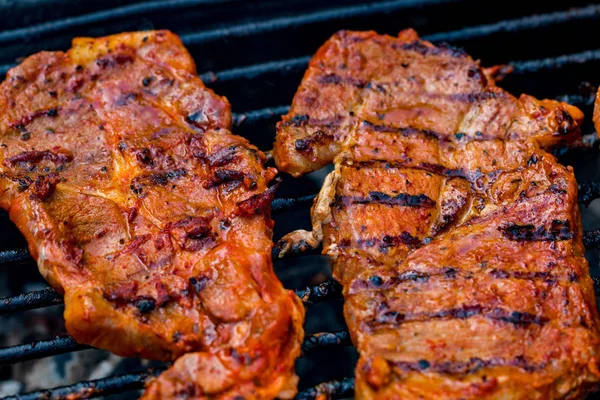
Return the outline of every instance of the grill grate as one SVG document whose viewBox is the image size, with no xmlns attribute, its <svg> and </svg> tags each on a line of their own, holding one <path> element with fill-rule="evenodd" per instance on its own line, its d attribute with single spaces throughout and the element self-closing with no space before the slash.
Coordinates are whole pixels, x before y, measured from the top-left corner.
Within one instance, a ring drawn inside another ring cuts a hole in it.
<svg viewBox="0 0 600 400">
<path fill-rule="evenodd" d="M 513 92 L 529 92 L 540 97 L 552 97 L 583 107 L 589 117 L 594 98 L 590 91 L 578 93 L 576 85 L 587 79 L 596 82 L 595 71 L 600 61 L 600 48 L 595 50 L 591 33 L 598 33 L 597 22 L 600 17 L 600 5 L 574 0 L 575 10 L 555 10 L 550 3 L 537 6 L 509 0 L 503 10 L 471 0 L 396 0 L 373 3 L 357 0 L 336 0 L 326 9 L 316 0 L 305 1 L 291 0 L 283 8 L 274 1 L 259 2 L 232 0 L 164 0 L 142 2 L 104 10 L 88 10 L 80 14 L 0 32 L 0 43 L 5 51 L 0 56 L 0 77 L 15 64 L 15 58 L 44 49 L 67 47 L 71 37 L 78 35 L 99 35 L 125 30 L 169 27 L 178 32 L 195 57 L 201 71 L 221 71 L 201 73 L 200 77 L 218 93 L 227 96 L 235 107 L 254 110 L 233 114 L 236 131 L 263 149 L 269 149 L 273 138 L 273 124 L 284 113 L 310 57 L 306 56 L 339 28 L 387 30 L 391 33 L 410 26 L 417 28 L 428 41 L 447 41 L 467 47 L 468 52 L 490 61 L 499 60 L 513 69 L 504 87 Z M 152 368 L 144 371 L 83 382 L 6 398 L 14 399 L 63 398 L 69 396 L 84 398 L 103 396 L 140 389 L 146 380 L 161 372 L 163 368 Z M 319 176 L 294 180 L 285 176 L 281 191 L 289 197 L 275 199 L 272 204 L 276 225 L 276 237 L 307 222 L 306 211 L 319 187 Z M 69 336 L 61 335 L 54 338 L 0 349 L 0 366 L 91 348 L 77 343 Z M 581 158 L 580 166 L 590 163 L 595 167 L 590 171 L 578 171 L 580 202 L 587 206 L 600 196 L 600 184 L 597 180 L 600 164 L 595 158 L 597 145 L 589 139 L 583 150 L 570 150 L 564 154 L 565 159 Z M 0 316 L 28 310 L 62 304 L 62 296 L 50 288 L 0 298 Z M 322 307 L 341 297 L 341 287 L 333 279 L 294 290 L 309 307 L 308 318 L 315 307 Z M 343 330 L 307 335 L 302 346 L 303 356 L 318 355 L 330 347 L 351 345 L 348 330 Z M 354 378 L 344 378 L 319 384 L 298 393 L 297 399 L 353 396 Z M 0 239 L 0 268 L 9 272 L 19 265 L 25 265 L 24 269 L 36 270 L 25 247 L 5 245 Z M 600 229 L 589 229 L 600 224 L 593 203 L 589 210 L 583 209 L 586 247 L 594 249 L 600 245 Z M 567 47 L 550 41 L 568 31 L 573 33 L 573 42 Z M 479 26 L 471 26 L 473 21 L 468 19 L 474 6 L 480 11 Z M 506 41 L 523 40 L 522 44 L 507 51 Z M 38 5 L 50 12 L 52 1 L 38 0 Z M 589 251 L 592 270 L 597 256 L 595 249 Z M 298 260 L 303 263 L 313 262 L 310 254 Z M 291 258 L 283 261 L 291 269 L 296 262 Z M 594 278 L 596 293 L 600 293 L 600 280 Z M 492 52 L 486 46 L 502 43 Z M 446 18 L 448 10 L 456 11 L 452 18 Z M 585 131 L 591 139 L 593 130 L 588 126 Z M 179 15 L 187 22 L 178 24 Z M 541 14 L 522 17 L 537 11 Z M 0 230 L 10 229 L 0 224 Z"/>
</svg>

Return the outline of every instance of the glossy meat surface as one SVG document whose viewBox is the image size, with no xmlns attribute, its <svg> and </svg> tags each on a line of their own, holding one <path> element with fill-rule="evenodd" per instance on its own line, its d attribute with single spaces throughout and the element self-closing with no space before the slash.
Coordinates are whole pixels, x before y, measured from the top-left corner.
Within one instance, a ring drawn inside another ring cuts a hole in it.
<svg viewBox="0 0 600 400">
<path fill-rule="evenodd" d="M 79 342 L 106 349 L 122 356 L 135 356 L 175 362 L 174 366 L 151 383 L 143 398 L 233 398 L 262 399 L 294 397 L 297 380 L 293 369 L 302 338 L 303 307 L 293 292 L 284 289 L 272 271 L 270 203 L 275 187 L 270 184 L 277 171 L 264 167 L 265 156 L 243 138 L 230 134 L 231 115 L 229 102 L 206 88 L 197 77 L 193 61 L 178 37 L 167 31 L 124 33 L 99 39 L 77 38 L 68 52 L 43 52 L 30 57 L 9 72 L 0 89 L 0 203 L 26 237 L 31 253 L 47 281 L 64 295 L 66 329 Z"/>
<path fill-rule="evenodd" d="M 322 239 L 324 252 L 330 257 L 334 275 L 344 286 L 345 316 L 360 357 L 356 370 L 356 398 L 364 399 L 581 399 L 600 382 L 600 353 L 599 320 L 590 276 L 584 253 L 576 183 L 571 168 L 562 166 L 546 149 L 556 144 L 568 144 L 580 138 L 581 111 L 569 104 L 537 100 L 529 96 L 514 97 L 495 86 L 490 73 L 461 51 L 420 41 L 415 32 L 408 29 L 395 38 L 368 32 L 340 32 L 327 41 L 311 61 L 288 115 L 279 123 L 274 154 L 279 168 L 297 176 L 334 161 L 335 169 L 328 177 L 312 208 L 313 232 L 294 231 L 279 243 L 282 254 L 297 242 L 316 246 Z"/>
</svg>

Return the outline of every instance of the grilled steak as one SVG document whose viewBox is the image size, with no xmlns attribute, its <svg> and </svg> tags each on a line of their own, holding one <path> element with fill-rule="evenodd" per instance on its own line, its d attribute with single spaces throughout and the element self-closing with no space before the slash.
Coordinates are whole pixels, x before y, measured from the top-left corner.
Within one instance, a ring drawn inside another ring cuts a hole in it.
<svg viewBox="0 0 600 400">
<path fill-rule="evenodd" d="M 275 153 L 278 168 L 298 176 L 335 160 L 335 169 L 328 177 L 312 208 L 313 232 L 295 231 L 280 242 L 280 255 L 299 242 L 316 246 L 320 240 L 331 260 L 334 277 L 344 285 L 346 320 L 361 357 L 356 368 L 356 396 L 361 399 L 580 399 L 600 382 L 600 342 L 594 293 L 583 246 L 576 183 L 571 168 L 562 166 L 546 149 L 557 144 L 568 144 L 580 138 L 581 111 L 569 105 L 524 95 L 517 99 L 495 86 L 491 70 L 484 70 L 462 51 L 421 41 L 413 30 L 402 31 L 398 38 L 367 32 L 339 32 L 323 45 L 311 62 L 289 112 L 278 125 Z"/>
<path fill-rule="evenodd" d="M 269 185 L 277 171 L 264 167 L 265 156 L 244 139 L 230 134 L 231 115 L 229 102 L 205 87 L 196 75 L 194 63 L 177 36 L 165 31 L 120 34 L 99 39 L 77 38 L 68 52 L 43 52 L 30 57 L 10 72 L 0 88 L 0 203 L 26 237 L 31 253 L 47 281 L 64 295 L 66 329 L 79 342 L 106 349 L 122 356 L 136 356 L 177 362 L 149 386 L 144 398 L 289 398 L 296 392 L 295 359 L 299 354 L 302 337 L 303 307 L 293 292 L 285 291 L 273 272 L 270 255 L 272 227 L 269 204 L 275 187 Z"/>
</svg>

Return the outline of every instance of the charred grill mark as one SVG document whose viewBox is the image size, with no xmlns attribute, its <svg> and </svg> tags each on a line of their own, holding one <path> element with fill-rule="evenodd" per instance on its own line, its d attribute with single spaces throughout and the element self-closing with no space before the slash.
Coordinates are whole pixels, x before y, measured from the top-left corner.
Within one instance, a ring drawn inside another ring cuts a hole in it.
<svg viewBox="0 0 600 400">
<path fill-rule="evenodd" d="M 446 43 L 440 43 L 435 46 L 425 44 L 423 41 L 417 40 L 407 43 L 392 43 L 391 46 L 394 50 L 403 51 L 415 51 L 423 56 L 440 55 L 446 55 L 457 58 L 460 57 L 467 57 L 466 52 L 462 49 L 451 46 Z"/>
<path fill-rule="evenodd" d="M 324 129 L 331 129 L 338 128 L 343 121 L 348 118 L 348 116 L 342 115 L 337 115 L 332 117 L 320 119 L 315 118 L 311 118 L 307 115 L 296 115 L 290 119 L 281 123 L 281 126 L 285 127 L 289 126 L 300 127 L 320 127 Z"/>
<path fill-rule="evenodd" d="M 475 373 L 484 368 L 501 367 L 515 367 L 529 373 L 544 369 L 547 365 L 544 363 L 533 363 L 529 361 L 523 356 L 518 356 L 511 359 L 507 359 L 499 357 L 495 357 L 488 359 L 483 359 L 474 357 L 466 361 L 429 361 L 425 360 L 411 361 L 399 361 L 391 362 L 392 366 L 400 370 L 407 372 L 424 371 L 448 375 L 467 375 Z"/>
<path fill-rule="evenodd" d="M 34 120 L 42 116 L 57 117 L 60 109 L 54 107 L 47 109 L 37 110 L 23 116 L 19 119 L 15 121 L 9 123 L 9 127 L 16 128 L 20 130 L 24 130 L 26 126 L 30 124 Z"/>
<path fill-rule="evenodd" d="M 430 138 L 435 139 L 439 139 L 445 135 L 429 130 L 423 130 L 417 129 L 410 127 L 395 127 L 387 125 L 375 124 L 369 121 L 363 120 L 363 125 L 367 126 L 375 132 L 390 133 L 400 134 L 406 137 L 410 136 L 419 135 L 423 135 Z"/>
<path fill-rule="evenodd" d="M 498 228 L 502 233 L 504 237 L 510 240 L 522 242 L 539 241 L 548 241 L 569 240 L 573 238 L 573 233 L 571 230 L 569 220 L 553 220 L 549 229 L 544 226 L 537 227 L 530 224 L 523 225 L 513 224 L 509 224 Z"/>
<path fill-rule="evenodd" d="M 144 190 L 147 185 L 165 186 L 170 181 L 178 179 L 187 176 L 187 171 L 182 168 L 175 170 L 138 176 L 131 181 L 130 188 L 137 196 L 141 197 L 145 196 Z"/>
<path fill-rule="evenodd" d="M 72 153 L 65 150 L 54 148 L 56 149 L 40 151 L 37 150 L 25 151 L 18 154 L 5 160 L 4 165 L 11 166 L 26 164 L 36 164 L 43 160 L 47 160 L 57 164 L 64 164 L 73 160 L 73 156 Z"/>
<path fill-rule="evenodd" d="M 347 205 L 354 204 L 380 204 L 392 206 L 401 206 L 419 208 L 431 208 L 435 206 L 435 201 L 424 194 L 414 195 L 403 193 L 401 193 L 395 196 L 390 196 L 382 192 L 372 191 L 365 197 L 336 196 L 335 203 Z"/>
<path fill-rule="evenodd" d="M 492 278 L 502 280 L 509 279 L 513 279 L 533 281 L 540 281 L 552 285 L 560 281 L 572 283 L 577 281 L 578 277 L 577 273 L 573 272 L 569 272 L 566 276 L 557 275 L 546 271 L 538 271 L 532 272 L 504 270 L 495 268 L 476 273 L 470 271 L 449 267 L 445 267 L 433 273 L 420 271 L 409 270 L 396 275 L 382 277 L 375 275 L 367 279 L 355 279 L 351 286 L 350 293 L 362 290 L 386 290 L 408 282 L 426 283 L 435 278 L 443 278 L 448 280 L 459 279 L 464 279 L 468 280 L 473 279 L 476 274 L 485 274 Z"/>
<path fill-rule="evenodd" d="M 211 167 L 221 167 L 231 163 L 239 159 L 239 155 L 237 152 L 238 145 L 233 145 L 226 148 L 221 149 L 208 157 L 208 162 Z"/>
<path fill-rule="evenodd" d="M 403 244 L 411 247 L 415 247 L 422 243 L 419 238 L 412 236 L 409 232 L 405 231 L 400 234 L 395 236 L 389 235 L 385 235 L 381 238 L 377 237 L 373 238 L 362 238 L 358 239 L 357 244 L 362 247 L 368 247 L 366 248 L 377 247 L 380 253 L 387 253 L 389 248 L 397 247 L 399 245 Z M 339 247 L 343 249 L 350 246 L 350 243 L 339 242 Z"/>
<path fill-rule="evenodd" d="M 265 213 L 270 212 L 270 205 L 274 197 L 274 195 L 278 187 L 281 182 L 281 178 L 276 178 L 273 185 L 263 192 L 252 196 L 247 199 L 237 203 L 237 206 L 240 212 L 244 216 L 251 216 Z"/>
<path fill-rule="evenodd" d="M 246 175 L 241 171 L 225 169 L 220 169 L 215 171 L 214 175 L 205 182 L 204 182 L 203 186 L 205 189 L 209 189 L 217 187 L 230 182 L 236 182 L 241 183 Z"/>
<path fill-rule="evenodd" d="M 319 130 L 304 139 L 297 139 L 294 144 L 296 150 L 300 152 L 308 152 L 312 151 L 312 146 L 319 143 L 325 143 L 334 140 L 335 136 L 329 133 L 327 133 L 321 130 Z"/>
<path fill-rule="evenodd" d="M 321 84 L 333 84 L 337 85 L 342 84 L 347 85 L 354 86 L 361 89 L 366 87 L 370 84 L 367 81 L 350 76 L 346 77 L 342 77 L 336 74 L 331 73 L 329 74 L 323 75 L 317 78 L 317 82 Z"/>
<path fill-rule="evenodd" d="M 189 280 L 190 292 L 198 294 L 199 293 L 206 287 L 210 280 L 211 279 L 207 276 L 202 275 L 195 277 L 193 277 L 189 278 Z"/>
<path fill-rule="evenodd" d="M 548 322 L 548 318 L 546 317 L 525 312 L 506 310 L 498 307 L 490 308 L 479 304 L 469 305 L 463 305 L 462 307 L 454 308 L 432 312 L 408 313 L 404 314 L 396 311 L 391 310 L 386 302 L 380 304 L 377 314 L 373 320 L 367 322 L 367 325 L 372 328 L 384 325 L 398 326 L 406 322 L 425 321 L 436 319 L 468 319 L 477 316 L 482 316 L 488 319 L 514 325 L 519 327 L 534 324 L 540 326 Z"/>
</svg>

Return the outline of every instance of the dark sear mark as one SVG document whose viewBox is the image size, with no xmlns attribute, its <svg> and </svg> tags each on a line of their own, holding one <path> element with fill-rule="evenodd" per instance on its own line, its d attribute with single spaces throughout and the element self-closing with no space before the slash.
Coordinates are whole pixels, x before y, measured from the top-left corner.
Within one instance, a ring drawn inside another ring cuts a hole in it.
<svg viewBox="0 0 600 400">
<path fill-rule="evenodd" d="M 135 178 L 131 181 L 130 188 L 136 195 L 141 197 L 145 195 L 144 191 L 145 187 L 149 185 L 166 186 L 168 182 L 174 180 L 187 176 L 187 171 L 182 168 L 171 171 L 157 173 L 146 175 L 142 175 Z"/>
<path fill-rule="evenodd" d="M 238 145 L 233 145 L 226 148 L 221 149 L 207 157 L 210 167 L 219 167 L 224 166 L 238 160 L 239 156 L 237 152 Z"/>
<path fill-rule="evenodd" d="M 203 183 L 203 188 L 208 189 L 214 188 L 227 183 L 235 181 L 238 182 L 244 181 L 243 180 L 246 175 L 243 172 L 235 170 L 223 169 L 219 169 L 214 172 L 213 176 Z"/>
<path fill-rule="evenodd" d="M 407 362 L 405 361 L 392 361 L 391 363 L 394 367 L 406 372 L 419 371 L 426 371 L 440 374 L 457 375 L 467 375 L 475 373 L 484 368 L 501 367 L 516 367 L 526 372 L 531 373 L 545 368 L 546 364 L 542 363 L 538 364 L 530 362 L 522 356 L 518 356 L 511 359 L 496 357 L 488 359 L 483 359 L 474 357 L 466 361 L 429 361 L 423 360 Z"/>
<path fill-rule="evenodd" d="M 391 46 L 394 50 L 405 51 L 414 51 L 424 56 L 431 55 L 435 56 L 440 55 L 447 55 L 453 57 L 465 57 L 467 56 L 466 52 L 462 49 L 452 46 L 447 43 L 440 43 L 435 46 L 431 45 L 427 45 L 423 42 L 419 40 L 417 40 L 407 43 L 392 43 Z"/>
<path fill-rule="evenodd" d="M 387 125 L 375 124 L 369 121 L 365 120 L 362 123 L 363 125 L 376 132 L 387 133 L 400 134 L 405 137 L 417 135 L 422 135 L 430 138 L 439 140 L 445 136 L 440 133 L 434 131 L 428 130 L 423 130 L 410 127 L 395 127 Z"/>
<path fill-rule="evenodd" d="M 497 229 L 502 232 L 504 237 L 510 240 L 523 242 L 532 241 L 546 241 L 569 240 L 574 236 L 568 220 L 553 220 L 551 224 L 550 228 L 543 226 L 536 227 L 530 224 L 525 225 L 509 224 Z"/>
<path fill-rule="evenodd" d="M 346 205 L 351 204 L 370 204 L 374 203 L 395 206 L 402 206 L 420 208 L 431 208 L 435 206 L 435 201 L 424 194 L 414 195 L 403 193 L 401 193 L 395 196 L 390 196 L 381 192 L 373 191 L 366 197 L 358 197 L 336 196 L 335 201 L 337 203 L 342 203 Z"/>
<path fill-rule="evenodd" d="M 507 323 L 517 326 L 542 325 L 548 322 L 548 318 L 526 312 L 505 310 L 497 307 L 491 308 L 479 304 L 471 305 L 465 305 L 461 307 L 432 312 L 410 313 L 405 314 L 390 310 L 388 304 L 384 302 L 379 307 L 376 317 L 367 324 L 372 328 L 377 328 L 378 326 L 387 325 L 398 326 L 406 322 L 422 321 L 426 321 L 434 319 L 467 319 L 476 316 L 482 316 L 491 320 Z"/>
<path fill-rule="evenodd" d="M 210 280 L 211 279 L 207 276 L 202 275 L 195 277 L 193 277 L 189 278 L 189 285 L 191 290 L 189 291 L 192 293 L 200 293 L 207 285 Z"/>
<path fill-rule="evenodd" d="M 50 150 L 39 151 L 35 150 L 22 152 L 5 160 L 3 164 L 13 166 L 19 164 L 35 164 L 40 162 L 43 160 L 47 160 L 57 164 L 64 164 L 73 160 L 73 154 L 69 151 L 56 148 Z"/>
<path fill-rule="evenodd" d="M 367 290 L 371 289 L 382 290 L 390 289 L 407 282 L 412 282 L 425 283 L 434 278 L 457 279 L 473 279 L 475 273 L 471 271 L 467 271 L 450 267 L 445 267 L 434 273 L 418 271 L 406 271 L 396 275 L 380 277 L 381 276 L 373 276 L 368 279 L 355 279 L 351 285 L 350 293 L 362 290 Z M 535 281 L 541 281 L 549 285 L 553 285 L 560 281 L 577 282 L 579 276 L 574 272 L 570 272 L 565 276 L 556 275 L 545 271 L 519 271 L 503 270 L 494 268 L 488 270 L 486 274 L 495 279 L 513 279 Z"/>
<path fill-rule="evenodd" d="M 381 237 L 363 239 L 363 238 L 358 239 L 357 244 L 368 248 L 373 247 L 378 247 L 379 252 L 386 254 L 389 248 L 392 248 L 402 244 L 410 246 L 418 246 L 422 241 L 418 238 L 413 236 L 408 232 L 405 231 L 400 234 L 395 236 L 389 235 L 385 235 Z M 342 248 L 350 247 L 351 243 L 344 243 L 340 242 L 339 247 Z"/>
<path fill-rule="evenodd" d="M 333 140 L 334 136 L 325 132 L 319 129 L 318 131 L 304 139 L 297 139 L 294 145 L 296 150 L 302 152 L 312 151 L 312 146 L 319 143 L 325 143 Z"/>
</svg>

